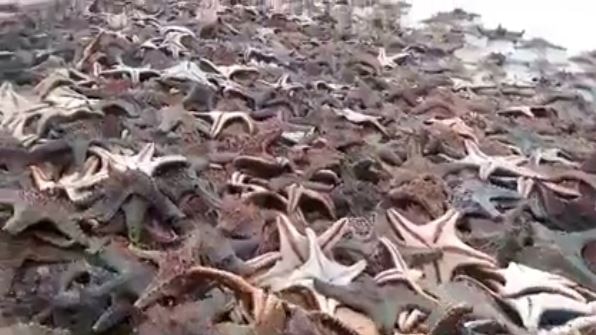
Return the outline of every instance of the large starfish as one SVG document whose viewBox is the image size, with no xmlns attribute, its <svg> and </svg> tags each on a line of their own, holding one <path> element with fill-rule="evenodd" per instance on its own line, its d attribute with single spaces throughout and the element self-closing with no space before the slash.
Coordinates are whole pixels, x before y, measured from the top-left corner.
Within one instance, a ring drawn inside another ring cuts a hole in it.
<svg viewBox="0 0 596 335">
<path fill-rule="evenodd" d="M 302 264 L 306 262 L 309 257 L 309 251 L 308 238 L 300 233 L 287 216 L 280 214 L 277 218 L 277 225 L 279 237 L 279 251 L 271 252 L 261 255 L 250 260 L 248 262 L 255 270 L 273 265 L 264 273 L 260 273 L 256 272 L 251 281 L 261 286 L 270 287 L 274 290 L 279 290 L 284 284 L 287 275 Z M 329 253 L 334 245 L 338 243 L 346 230 L 348 221 L 344 219 L 340 219 L 317 237 L 317 242 L 324 252 Z"/>
<path fill-rule="evenodd" d="M 129 249 L 138 257 L 151 260 L 159 267 L 156 275 L 148 286 L 140 293 L 135 305 L 140 308 L 152 304 L 161 293 L 164 284 L 182 273 L 193 266 L 200 265 L 207 265 L 219 268 L 236 273 L 242 273 L 247 271 L 247 267 L 236 255 L 228 239 L 224 237 L 218 229 L 202 223 L 201 226 L 192 232 L 186 237 L 185 241 L 179 248 L 168 251 L 146 250 L 139 249 L 131 245 Z"/>
<path fill-rule="evenodd" d="M 337 306 L 337 301 L 328 298 L 322 295 L 314 289 L 314 279 L 318 279 L 329 284 L 344 286 L 349 284 L 355 278 L 360 275 L 366 266 L 366 261 L 361 260 L 349 266 L 345 266 L 339 263 L 333 261 L 326 257 L 318 244 L 316 235 L 312 229 L 307 228 L 306 232 L 309 244 L 309 256 L 307 260 L 287 276 L 282 284 L 279 288 L 281 290 L 295 286 L 303 286 L 314 290 L 314 296 L 320 309 L 324 312 L 333 315 Z"/>
<path fill-rule="evenodd" d="M 391 227 L 396 235 L 400 236 L 403 243 L 409 246 L 442 250 L 444 256 L 437 263 L 434 268 L 434 280 L 438 283 L 450 280 L 457 269 L 462 266 L 475 266 L 493 268 L 496 264 L 496 260 L 489 256 L 467 245 L 458 237 L 457 233 L 456 224 L 461 214 L 452 208 L 442 216 L 434 220 L 423 225 L 418 225 L 412 222 L 397 211 L 391 208 L 387 212 Z"/>
<path fill-rule="evenodd" d="M 236 119 L 246 124 L 249 134 L 254 133 L 255 129 L 255 124 L 247 112 L 239 111 L 211 111 L 209 112 L 192 112 L 191 114 L 196 117 L 201 118 L 207 117 L 212 120 L 212 124 L 209 133 L 211 138 L 215 138 L 219 135 L 226 125 Z"/>
<path fill-rule="evenodd" d="M 136 155 L 128 156 L 130 155 L 115 154 L 101 147 L 94 146 L 88 149 L 89 151 L 99 156 L 108 160 L 113 168 L 121 172 L 124 172 L 128 170 L 137 170 L 142 172 L 148 176 L 153 176 L 158 169 L 171 165 L 186 164 L 188 163 L 187 158 L 181 155 L 172 155 L 155 158 L 153 157 L 155 153 L 155 143 L 147 143 Z"/>
<path fill-rule="evenodd" d="M 68 237 L 68 241 L 60 241 L 54 238 L 38 233 L 36 235 L 45 240 L 59 246 L 69 246 L 74 243 L 78 243 L 82 245 L 92 247 L 94 239 L 86 235 L 80 227 L 78 222 L 74 215 L 75 209 L 71 203 L 63 199 L 40 192 L 30 188 L 22 189 L 8 189 L 4 188 L 0 190 L 0 203 L 4 205 L 9 205 L 13 207 L 13 215 L 4 225 L 2 229 L 11 234 L 15 235 L 34 225 L 44 222 L 51 222 L 60 232 Z"/>
<path fill-rule="evenodd" d="M 463 140 L 467 151 L 467 156 L 458 160 L 444 155 L 441 156 L 450 161 L 478 168 L 480 180 L 486 180 L 495 172 L 500 171 L 512 174 L 516 176 L 521 176 L 533 178 L 539 178 L 543 175 L 524 165 L 521 165 L 527 162 L 527 158 L 515 155 L 503 156 L 490 156 L 482 152 L 476 143 L 470 140 Z"/>
<path fill-rule="evenodd" d="M 105 161 L 101 162 L 97 157 L 90 157 L 84 164 L 82 171 L 75 171 L 62 175 L 57 181 L 53 181 L 42 169 L 37 166 L 30 166 L 33 179 L 37 187 L 41 191 L 47 191 L 52 192 L 56 190 L 64 190 L 69 199 L 75 203 L 83 203 L 90 199 L 93 195 L 92 188 L 109 177 L 108 170 L 108 166 Z"/>
</svg>

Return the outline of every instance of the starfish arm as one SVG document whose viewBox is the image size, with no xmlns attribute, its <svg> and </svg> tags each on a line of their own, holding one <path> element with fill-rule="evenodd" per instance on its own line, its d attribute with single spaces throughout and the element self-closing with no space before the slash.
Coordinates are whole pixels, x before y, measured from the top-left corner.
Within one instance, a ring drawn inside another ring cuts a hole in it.
<svg viewBox="0 0 596 335">
<path fill-rule="evenodd" d="M 126 227 L 127 227 L 129 239 L 134 243 L 140 242 L 142 231 L 142 227 L 145 220 L 145 216 L 148 209 L 148 205 L 146 201 L 138 196 L 132 195 L 128 201 L 124 203 L 122 207 L 124 211 Z"/>
</svg>

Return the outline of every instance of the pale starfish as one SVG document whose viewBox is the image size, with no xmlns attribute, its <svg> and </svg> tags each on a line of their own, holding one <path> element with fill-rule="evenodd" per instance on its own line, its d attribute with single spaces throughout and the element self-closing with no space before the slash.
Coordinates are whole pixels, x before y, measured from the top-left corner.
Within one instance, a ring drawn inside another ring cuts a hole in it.
<svg viewBox="0 0 596 335">
<path fill-rule="evenodd" d="M 288 204 L 287 209 L 288 213 L 294 213 L 299 210 L 299 205 L 302 199 L 305 198 L 312 200 L 317 201 L 322 204 L 330 218 L 336 218 L 335 210 L 335 206 L 330 196 L 316 189 L 308 188 L 301 182 L 295 182 L 286 187 L 285 189 L 288 195 Z M 312 185 L 315 183 L 310 183 L 308 185 Z M 323 186 L 328 188 L 328 185 Z"/>
<path fill-rule="evenodd" d="M 308 238 L 300 233 L 295 226 L 286 215 L 280 214 L 277 218 L 277 225 L 279 237 L 279 251 L 271 252 L 261 255 L 248 261 L 247 264 L 256 270 L 275 264 L 266 272 L 261 274 L 257 273 L 252 277 L 251 281 L 261 286 L 271 287 L 272 290 L 279 290 L 284 284 L 285 276 L 299 266 L 307 261 L 309 254 Z M 317 242 L 324 252 L 329 253 L 332 247 L 336 245 L 342 237 L 348 228 L 348 221 L 344 217 L 331 225 L 327 230 L 317 237 Z"/>
<path fill-rule="evenodd" d="M 0 130 L 4 130 L 25 147 L 29 147 L 40 138 L 35 134 L 25 134 L 25 128 L 27 121 L 28 123 L 29 116 L 23 114 L 14 116 L 11 120 L 7 122 L 3 122 L 0 126 Z"/>
<path fill-rule="evenodd" d="M 314 279 L 330 284 L 342 286 L 348 285 L 351 281 L 363 272 L 367 264 L 365 260 L 361 260 L 349 266 L 345 266 L 339 263 L 333 261 L 326 257 L 318 243 L 315 232 L 311 229 L 307 227 L 306 232 L 309 244 L 309 257 L 306 262 L 294 270 L 287 276 L 279 289 L 281 290 L 295 286 L 303 286 L 314 290 Z M 315 298 L 320 309 L 324 312 L 333 315 L 338 304 L 335 300 L 327 298 L 315 291 Z"/>
<path fill-rule="evenodd" d="M 386 128 L 381 124 L 382 116 L 377 116 L 369 115 L 357 112 L 352 110 L 348 108 L 338 109 L 333 108 L 332 110 L 339 116 L 343 117 L 350 122 L 358 124 L 362 124 L 367 123 L 372 125 L 375 127 L 385 135 L 388 135 Z"/>
<path fill-rule="evenodd" d="M 115 154 L 101 147 L 93 146 L 89 148 L 90 152 L 100 157 L 109 161 L 111 166 L 121 172 L 131 169 L 132 170 L 139 170 L 149 176 L 153 176 L 156 171 L 161 168 L 168 165 L 188 164 L 187 158 L 181 155 L 171 155 L 153 158 L 155 151 L 155 143 L 148 143 L 135 155 L 131 156 L 118 154 Z"/>
<path fill-rule="evenodd" d="M 40 102 L 36 103 L 17 93 L 14 89 L 13 85 L 9 82 L 3 82 L 0 86 L 0 113 L 3 117 L 0 121 L 0 125 L 5 125 L 11 122 L 18 116 L 24 115 L 30 117 L 36 116 L 36 110 L 46 107 L 46 104 Z"/>
<path fill-rule="evenodd" d="M 198 65 L 193 62 L 185 60 L 172 67 L 163 70 L 161 78 L 165 80 L 186 81 L 193 81 L 201 84 L 206 85 L 214 89 L 218 89 L 210 80 L 210 75 L 204 71 L 200 69 Z"/>
<path fill-rule="evenodd" d="M 30 167 L 34 182 L 39 190 L 52 192 L 58 189 L 64 190 L 70 200 L 76 203 L 81 203 L 86 201 L 93 195 L 92 188 L 109 177 L 108 170 L 108 165 L 106 161 L 101 161 L 96 157 L 90 157 L 85 163 L 81 171 L 75 171 L 60 177 L 57 181 L 53 181 L 42 169 L 34 165 Z"/>
<path fill-rule="evenodd" d="M 471 247 L 463 242 L 457 235 L 456 224 L 461 214 L 453 209 L 448 210 L 444 215 L 434 220 L 423 225 L 418 225 L 412 222 L 402 215 L 395 209 L 389 209 L 387 213 L 391 227 L 402 237 L 403 241 L 406 245 L 414 247 L 434 249 L 443 251 L 443 257 L 439 260 L 434 268 L 436 282 L 440 283 L 451 279 L 456 269 L 462 266 L 477 266 L 485 268 L 493 268 L 497 263 L 495 259 Z"/>
<path fill-rule="evenodd" d="M 520 296 L 515 298 L 502 299 L 508 304 L 516 310 L 523 324 L 529 331 L 539 331 L 541 318 L 546 311 L 554 311 L 565 312 L 569 314 L 575 314 L 575 317 L 594 315 L 595 310 L 593 305 L 581 302 L 563 295 L 551 293 L 537 293 Z M 567 322 L 573 322 L 571 320 Z"/>
<path fill-rule="evenodd" d="M 418 270 L 409 268 L 398 249 L 392 241 L 385 237 L 381 237 L 379 240 L 388 252 L 393 263 L 393 267 L 377 274 L 374 278 L 375 282 L 380 286 L 398 283 L 405 284 L 416 293 L 432 302 L 436 302 L 436 299 L 425 292 L 417 282 L 423 277 L 423 273 Z M 425 316 L 423 312 L 417 309 L 405 310 L 400 312 L 398 318 L 398 324 L 401 331 L 407 332 L 411 330 L 417 322 Z"/>
<path fill-rule="evenodd" d="M 255 133 L 255 124 L 254 122 L 247 112 L 239 111 L 211 111 L 209 112 L 191 112 L 192 115 L 199 118 L 209 118 L 213 122 L 210 129 L 210 137 L 214 138 L 218 136 L 224 128 L 226 124 L 235 120 L 239 120 L 247 126 L 249 135 Z"/>
<path fill-rule="evenodd" d="M 576 283 L 562 276 L 532 268 L 519 263 L 511 262 L 507 268 L 494 270 L 494 272 L 502 276 L 505 280 L 505 285 L 499 287 L 497 291 L 503 298 L 507 298 L 529 294 L 528 292 L 538 292 L 557 294 L 576 300 L 583 303 L 587 303 L 587 299 L 574 289 Z M 518 280 L 522 278 L 525 280 Z"/>
<path fill-rule="evenodd" d="M 486 180 L 494 173 L 498 171 L 503 171 L 517 176 L 521 176 L 533 178 L 542 178 L 541 174 L 526 166 L 521 165 L 529 161 L 525 157 L 516 155 L 500 156 L 490 156 L 482 152 L 476 143 L 467 139 L 463 141 L 467 151 L 467 156 L 460 159 L 454 159 L 445 155 L 440 155 L 450 161 L 479 168 L 479 176 L 481 180 Z"/>
<path fill-rule="evenodd" d="M 382 66 L 389 69 L 395 68 L 397 64 L 396 64 L 410 56 L 410 54 L 406 52 L 399 53 L 391 56 L 387 56 L 386 50 L 384 47 L 380 47 L 382 48 L 379 48 L 379 53 L 377 57 L 377 59 Z"/>
<path fill-rule="evenodd" d="M 101 71 L 99 74 L 101 76 L 120 76 L 127 75 L 133 84 L 138 84 L 145 80 L 155 77 L 159 77 L 160 75 L 159 71 L 151 69 L 151 66 L 137 67 L 133 67 L 123 64 L 116 64 L 113 68 L 106 70 Z"/>
<path fill-rule="evenodd" d="M 212 62 L 205 58 L 201 58 L 200 62 L 211 68 L 215 72 L 216 72 L 224 78 L 231 80 L 237 75 L 242 73 L 246 74 L 259 75 L 259 70 L 255 67 L 237 64 L 227 66 L 221 65 L 216 65 Z"/>
</svg>

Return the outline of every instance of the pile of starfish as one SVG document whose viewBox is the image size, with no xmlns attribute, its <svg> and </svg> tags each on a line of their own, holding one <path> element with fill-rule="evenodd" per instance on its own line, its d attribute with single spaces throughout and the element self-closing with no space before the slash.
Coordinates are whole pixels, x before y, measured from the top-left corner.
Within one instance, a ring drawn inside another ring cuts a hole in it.
<svg viewBox="0 0 596 335">
<path fill-rule="evenodd" d="M 596 53 L 588 53 L 556 62 L 548 58 L 561 49 L 541 39 L 525 40 L 522 32 L 483 28 L 476 15 L 459 10 L 436 15 L 414 28 L 399 24 L 405 3 L 375 3 L 360 7 L 349 2 L 277 1 L 80 0 L 55 2 L 59 17 L 12 7 L 0 27 L 0 334 L 282 335 L 507 334 L 571 335 L 596 333 L 596 140 L 595 95 Z M 493 47 L 508 44 L 506 52 Z"/>
</svg>

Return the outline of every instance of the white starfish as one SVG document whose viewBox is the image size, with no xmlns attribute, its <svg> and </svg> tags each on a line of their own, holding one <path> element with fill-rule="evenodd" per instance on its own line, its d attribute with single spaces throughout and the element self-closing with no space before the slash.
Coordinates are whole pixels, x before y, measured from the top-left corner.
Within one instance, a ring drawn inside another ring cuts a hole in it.
<svg viewBox="0 0 596 335">
<path fill-rule="evenodd" d="M 380 49 L 379 47 L 379 53 L 377 57 L 377 58 L 379 62 L 383 67 L 391 69 L 396 67 L 396 63 L 410 56 L 409 54 L 405 52 L 403 53 L 399 53 L 391 56 L 387 56 L 385 47 L 381 47 Z"/>
<path fill-rule="evenodd" d="M 541 174 L 522 164 L 527 163 L 528 159 L 522 156 L 515 155 L 501 156 L 490 156 L 481 151 L 477 144 L 472 141 L 467 139 L 463 141 L 467 151 L 467 156 L 460 159 L 454 159 L 445 155 L 440 155 L 450 161 L 478 167 L 480 179 L 485 180 L 495 172 L 501 170 L 517 176 L 523 176 L 533 178 L 542 178 Z"/>
<path fill-rule="evenodd" d="M 306 261 L 309 257 L 308 238 L 300 233 L 288 217 L 282 214 L 277 217 L 277 225 L 280 244 L 279 251 L 267 253 L 246 262 L 256 268 L 274 264 L 267 272 L 254 276 L 251 281 L 261 286 L 270 287 L 274 292 L 285 286 L 286 276 Z M 330 226 L 327 230 L 317 237 L 317 242 L 324 252 L 329 252 L 339 241 L 348 227 L 348 220 L 344 219 L 340 219 Z"/>
<path fill-rule="evenodd" d="M 280 289 L 289 288 L 293 286 L 303 286 L 312 290 L 320 308 L 324 312 L 333 315 L 338 304 L 336 300 L 325 297 L 314 290 L 314 278 L 330 284 L 344 286 L 349 284 L 364 271 L 367 261 L 361 260 L 349 266 L 345 266 L 329 259 L 325 256 L 318 243 L 316 235 L 312 229 L 308 228 L 306 230 L 309 246 L 309 258 L 304 264 L 295 270 L 286 277 L 284 282 Z"/>
<path fill-rule="evenodd" d="M 69 174 L 65 174 L 56 181 L 52 181 L 48 175 L 43 170 L 36 166 L 30 166 L 34 182 L 39 190 L 52 192 L 57 189 L 63 189 L 70 200 L 76 203 L 81 203 L 86 201 L 92 195 L 91 188 L 109 177 L 107 162 L 101 161 L 96 157 L 90 157 L 85 163 L 81 171 L 77 170 Z"/>
<path fill-rule="evenodd" d="M 97 155 L 102 158 L 109 160 L 111 166 L 117 170 L 123 172 L 130 169 L 135 170 L 139 170 L 151 177 L 158 169 L 167 165 L 188 164 L 187 158 L 181 155 L 171 155 L 153 158 L 155 151 L 155 143 L 147 143 L 136 155 L 130 156 L 118 154 L 115 154 L 101 147 L 95 146 L 90 147 L 89 151 Z"/>
<path fill-rule="evenodd" d="M 209 74 L 200 69 L 198 65 L 193 62 L 184 60 L 176 65 L 166 69 L 162 73 L 162 78 L 166 80 L 191 81 L 206 85 L 215 89 L 217 89 L 217 87 L 209 81 Z"/>
<path fill-rule="evenodd" d="M 389 134 L 385 128 L 380 122 L 382 120 L 382 116 L 376 116 L 360 113 L 348 108 L 338 109 L 333 108 L 332 110 L 338 115 L 344 118 L 350 122 L 358 124 L 369 123 L 375 127 L 385 135 Z"/>
</svg>

